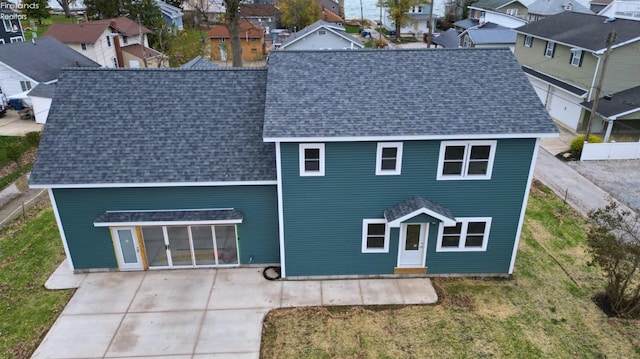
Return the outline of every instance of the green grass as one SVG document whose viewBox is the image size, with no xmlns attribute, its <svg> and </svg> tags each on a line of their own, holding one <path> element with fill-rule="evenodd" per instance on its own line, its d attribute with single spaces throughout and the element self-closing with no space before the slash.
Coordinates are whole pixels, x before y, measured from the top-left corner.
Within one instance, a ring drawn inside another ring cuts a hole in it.
<svg viewBox="0 0 640 359">
<path fill-rule="evenodd" d="M 37 38 L 40 38 L 52 23 L 78 23 L 78 17 L 67 18 L 63 15 L 52 15 L 47 19 L 43 19 L 43 24 L 39 25 L 35 19 L 31 28 L 31 20 L 22 21 L 22 26 L 29 26 L 30 30 L 24 32 L 26 42 L 32 40 L 32 34 L 34 30 L 37 35 Z"/>
<path fill-rule="evenodd" d="M 27 211 L 26 219 L 19 219 L 0 230 L 0 319 L 0 358 L 29 358 L 73 294 L 73 290 L 53 291 L 44 288 L 44 284 L 47 279 L 64 258 L 64 253 L 52 211 L 49 204 L 45 202 Z"/>
<path fill-rule="evenodd" d="M 436 305 L 378 309 L 361 307 L 344 307 L 339 312 L 322 307 L 273 310 L 267 316 L 264 323 L 261 353 L 262 358 L 485 358 L 630 358 L 640 356 L 640 321 L 610 319 L 591 300 L 592 296 L 603 289 L 604 280 L 597 269 L 589 265 L 589 258 L 585 251 L 585 221 L 545 187 L 537 184 L 532 188 L 513 278 L 508 280 L 500 279 L 440 278 L 432 279 L 440 297 Z"/>
<path fill-rule="evenodd" d="M 25 142 L 24 137 L 18 136 L 0 136 L 0 167 L 4 166 L 11 162 L 7 157 L 7 150 L 6 152 L 7 147 L 13 144 L 18 144 L 21 148 L 23 153 L 27 151 L 31 146 Z"/>
<path fill-rule="evenodd" d="M 359 32 L 359 26 L 353 25 L 347 25 L 349 24 L 345 25 L 345 29 L 347 33 L 356 34 L 360 33 Z"/>
</svg>

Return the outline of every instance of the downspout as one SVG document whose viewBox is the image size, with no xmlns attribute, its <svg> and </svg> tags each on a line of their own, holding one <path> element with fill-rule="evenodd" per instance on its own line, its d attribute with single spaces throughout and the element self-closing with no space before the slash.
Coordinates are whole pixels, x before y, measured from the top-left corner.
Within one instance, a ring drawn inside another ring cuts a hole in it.
<svg viewBox="0 0 640 359">
<path fill-rule="evenodd" d="M 123 68 L 124 67 L 124 63 L 122 51 L 120 44 L 119 35 L 117 31 L 116 30 L 116 24 L 115 20 L 111 20 L 110 23 L 112 31 L 112 34 L 114 34 L 113 39 L 117 62 L 118 62 L 118 66 L 119 68 Z"/>
<path fill-rule="evenodd" d="M 592 81 L 592 83 L 589 90 L 589 95 L 587 99 L 587 101 L 592 101 L 592 97 L 594 88 L 595 87 L 595 83 L 599 69 L 600 66 L 601 56 L 600 56 L 595 53 L 591 53 L 598 58 Z"/>
</svg>

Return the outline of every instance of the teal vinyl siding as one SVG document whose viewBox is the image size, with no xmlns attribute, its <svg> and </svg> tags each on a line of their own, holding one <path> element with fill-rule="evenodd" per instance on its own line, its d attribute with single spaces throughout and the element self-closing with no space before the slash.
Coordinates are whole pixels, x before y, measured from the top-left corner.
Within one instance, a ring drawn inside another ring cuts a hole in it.
<svg viewBox="0 0 640 359">
<path fill-rule="evenodd" d="M 498 139 L 491 180 L 436 180 L 440 141 L 404 141 L 402 174 L 398 176 L 375 176 L 377 142 L 353 142 L 325 143 L 325 177 L 300 177 L 298 165 L 298 143 L 281 143 L 286 276 L 392 274 L 397 262 L 399 228 L 391 229 L 389 253 L 361 253 L 362 219 L 382 218 L 385 209 L 413 196 L 418 195 L 450 209 L 456 217 L 492 217 L 492 224 L 486 252 L 436 252 L 438 224 L 431 224 L 427 247 L 427 264 L 429 273 L 507 273 L 511 257 L 536 139 Z"/>
<path fill-rule="evenodd" d="M 144 188 L 57 189 L 53 191 L 75 269 L 93 269 L 118 268 L 113 246 L 108 228 L 94 228 L 93 221 L 105 211 L 126 210 L 152 210 L 212 208 L 234 208 L 243 213 L 243 222 L 238 225 L 238 230 L 241 264 L 248 263 L 249 257 L 253 256 L 252 264 L 263 263 L 279 263 L 279 248 L 276 185 L 268 186 L 178 187 Z"/>
</svg>

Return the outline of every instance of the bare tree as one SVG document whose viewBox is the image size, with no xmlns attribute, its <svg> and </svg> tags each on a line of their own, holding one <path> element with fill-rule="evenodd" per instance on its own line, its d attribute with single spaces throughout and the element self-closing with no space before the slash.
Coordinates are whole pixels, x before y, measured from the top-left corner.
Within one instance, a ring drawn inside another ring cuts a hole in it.
<svg viewBox="0 0 640 359">
<path fill-rule="evenodd" d="M 56 0 L 59 5 L 60 5 L 64 12 L 66 17 L 70 18 L 72 16 L 71 13 L 70 6 L 76 3 L 76 0 Z"/>
<path fill-rule="evenodd" d="M 211 0 L 186 0 L 182 3 L 186 6 L 184 7 L 189 7 L 195 11 L 194 18 L 194 24 L 197 28 L 202 22 L 208 22 L 208 17 L 211 10 Z"/>
<path fill-rule="evenodd" d="M 239 35 L 240 31 L 240 5 L 243 0 L 226 0 L 225 4 L 226 6 L 225 19 L 229 33 L 232 52 L 232 67 L 243 67 L 242 53 L 242 49 Z"/>
</svg>

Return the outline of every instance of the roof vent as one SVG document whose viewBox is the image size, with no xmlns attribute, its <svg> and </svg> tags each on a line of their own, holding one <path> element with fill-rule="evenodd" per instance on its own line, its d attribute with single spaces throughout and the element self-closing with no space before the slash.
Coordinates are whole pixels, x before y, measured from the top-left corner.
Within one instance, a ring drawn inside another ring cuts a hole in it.
<svg viewBox="0 0 640 359">
<path fill-rule="evenodd" d="M 614 17 L 607 17 L 604 21 L 604 23 L 610 23 L 615 21 L 617 19 Z"/>
</svg>

